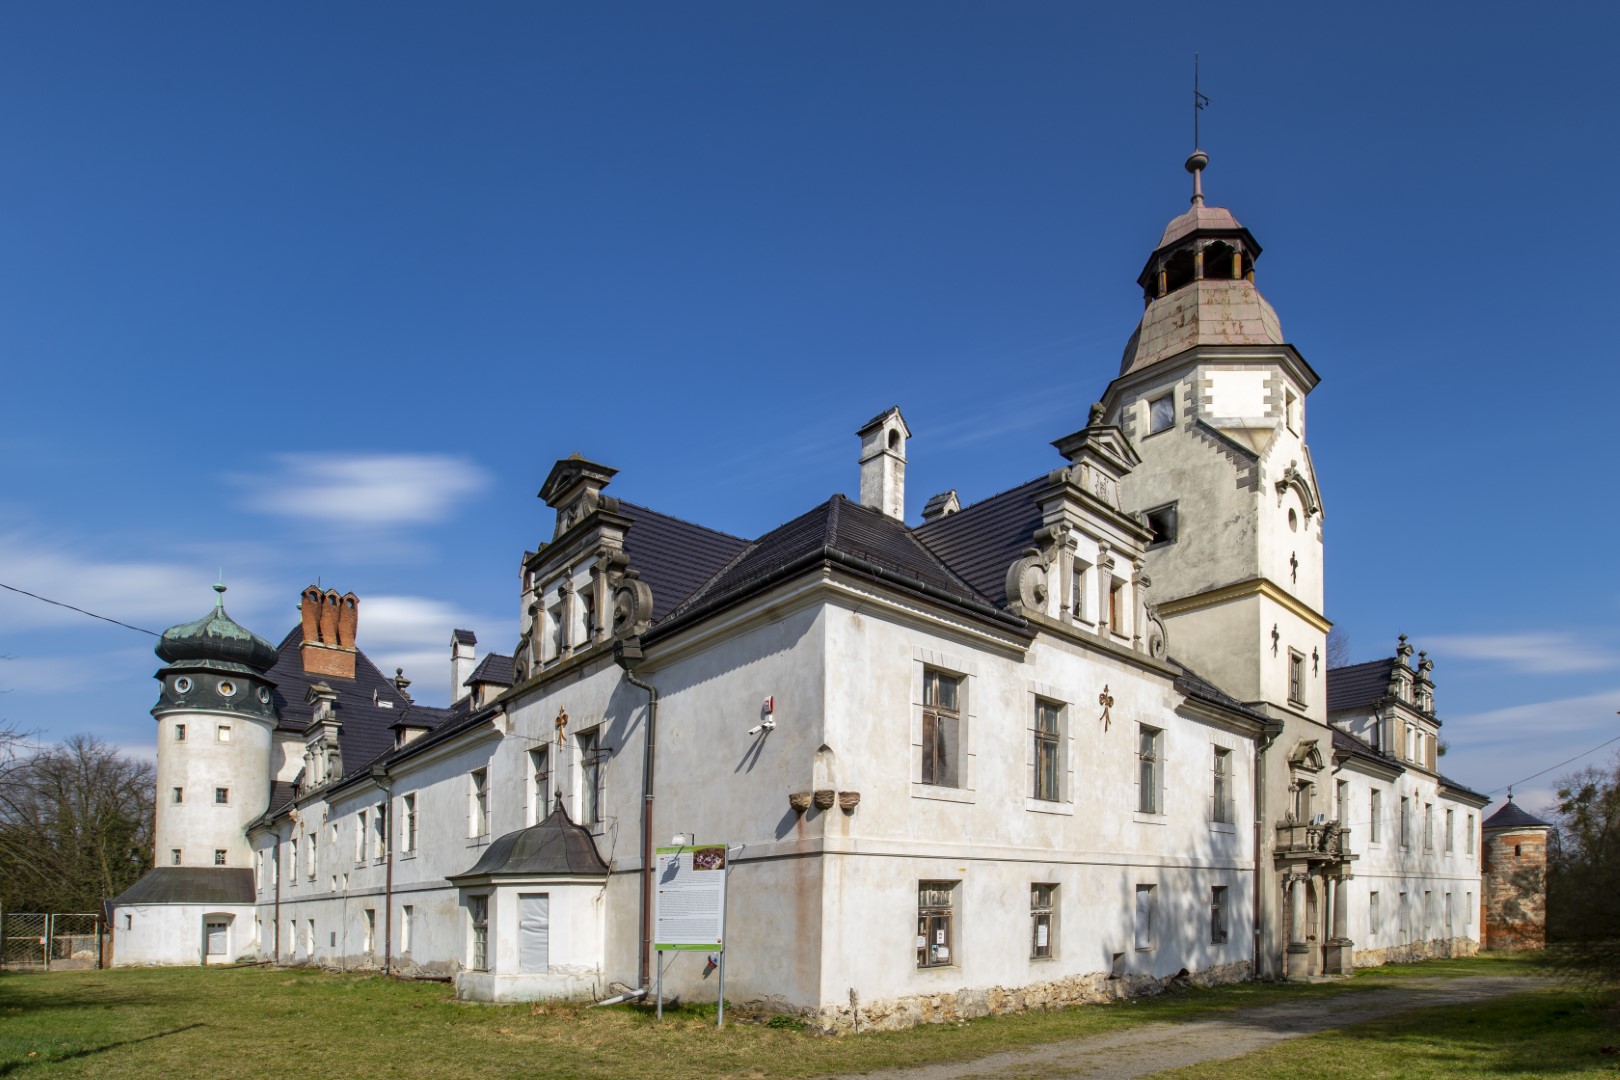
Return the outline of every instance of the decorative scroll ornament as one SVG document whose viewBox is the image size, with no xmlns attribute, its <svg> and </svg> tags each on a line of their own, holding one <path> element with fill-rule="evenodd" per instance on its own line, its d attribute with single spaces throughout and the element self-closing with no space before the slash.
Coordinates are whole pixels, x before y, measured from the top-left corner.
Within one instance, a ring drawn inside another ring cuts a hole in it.
<svg viewBox="0 0 1620 1080">
<path fill-rule="evenodd" d="M 1146 635 L 1147 650 L 1150 656 L 1158 660 L 1166 660 L 1168 649 L 1168 636 L 1166 627 L 1158 612 L 1157 605 L 1146 603 L 1145 608 L 1148 631 Z"/>
<path fill-rule="evenodd" d="M 641 635 L 650 627 L 652 619 L 653 599 L 651 588 L 639 579 L 636 571 L 626 570 L 614 586 L 612 605 L 612 632 L 614 637 L 620 640 Z"/>
<path fill-rule="evenodd" d="M 1006 590 L 1010 601 L 1027 609 L 1044 611 L 1048 594 L 1047 585 L 1047 568 L 1044 558 L 1037 548 L 1027 548 L 1020 559 L 1016 560 L 1009 568 L 1006 581 Z"/>
</svg>

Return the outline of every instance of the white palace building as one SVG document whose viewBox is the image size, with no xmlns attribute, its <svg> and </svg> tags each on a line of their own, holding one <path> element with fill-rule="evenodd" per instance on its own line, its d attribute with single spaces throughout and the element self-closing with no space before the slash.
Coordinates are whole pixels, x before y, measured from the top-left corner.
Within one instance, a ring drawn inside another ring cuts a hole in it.
<svg viewBox="0 0 1620 1080">
<path fill-rule="evenodd" d="M 156 869 L 112 903 L 116 964 L 192 964 L 257 960 L 450 978 L 464 999 L 602 998 L 651 985 L 663 956 L 665 993 L 711 1001 L 716 989 L 704 954 L 653 951 L 651 851 L 679 833 L 727 845 L 726 996 L 807 1017 L 826 1028 L 881 1027 L 1118 996 L 1168 982 L 1316 977 L 1391 958 L 1473 952 L 1479 942 L 1481 795 L 1439 774 L 1431 664 L 1403 642 L 1393 658 L 1329 672 L 1323 594 L 1323 501 L 1306 441 L 1306 400 L 1319 381 L 1254 283 L 1259 245 L 1228 211 L 1204 204 L 1195 152 L 1193 206 L 1170 223 L 1139 276 L 1147 304 L 1117 374 L 1078 431 L 1057 437 L 1051 470 L 967 506 L 952 491 L 929 498 L 919 523 L 904 520 L 908 425 L 893 407 L 859 429 L 859 501 L 837 495 L 754 540 L 727 535 L 609 495 L 614 469 L 575 457 L 556 463 L 539 494 L 554 516 L 552 535 L 524 556 L 511 655 L 483 654 L 468 631 L 450 634 L 451 707 L 423 707 L 357 649 L 359 598 L 310 587 L 299 624 L 274 646 L 215 611 L 161 637 Z"/>
</svg>

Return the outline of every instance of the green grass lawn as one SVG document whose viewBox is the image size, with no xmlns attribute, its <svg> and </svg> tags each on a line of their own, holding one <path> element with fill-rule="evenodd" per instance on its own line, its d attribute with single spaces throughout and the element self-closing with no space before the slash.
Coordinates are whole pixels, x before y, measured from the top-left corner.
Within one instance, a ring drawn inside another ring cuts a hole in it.
<svg viewBox="0 0 1620 1080">
<path fill-rule="evenodd" d="M 404 982 L 302 969 L 145 969 L 0 975 L 0 1076 L 241 1077 L 506 1077 L 516 1070 L 553 1077 L 672 1078 L 696 1075 L 798 1077 L 954 1060 L 1147 1022 L 1185 1019 L 1283 1000 L 1352 994 L 1413 976 L 1532 973 L 1534 964 L 1522 958 L 1483 958 L 1379 969 L 1346 982 L 1303 987 L 1256 984 L 1171 993 L 1148 1001 L 1025 1014 L 837 1039 L 749 1022 L 732 1012 L 723 1031 L 714 1030 L 714 1006 L 676 1010 L 657 1024 L 648 1009 L 625 1007 L 589 1010 L 558 1005 L 474 1006 L 455 1003 L 445 984 Z M 1570 990 L 1534 994 L 1530 1004 L 1491 1006 L 1495 1019 L 1486 1025 L 1461 1019 L 1434 1030 L 1414 1018 L 1450 1010 L 1430 1010 L 1383 1024 L 1391 1034 L 1357 1039 L 1358 1054 L 1385 1053 L 1386 1042 L 1395 1044 L 1395 1061 L 1431 1043 L 1440 1076 L 1447 1052 L 1506 1062 L 1541 1061 L 1540 1043 L 1566 1038 L 1598 1040 L 1603 1017 Z M 1314 1053 L 1312 1075 L 1406 1075 L 1398 1072 L 1324 1073 Z M 1599 1041 L 1584 1060 L 1596 1066 Z"/>
</svg>

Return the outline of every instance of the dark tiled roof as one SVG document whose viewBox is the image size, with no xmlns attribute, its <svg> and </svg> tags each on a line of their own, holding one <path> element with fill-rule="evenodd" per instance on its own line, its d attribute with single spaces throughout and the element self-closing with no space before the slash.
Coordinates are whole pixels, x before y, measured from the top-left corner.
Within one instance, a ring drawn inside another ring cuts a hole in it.
<svg viewBox="0 0 1620 1080">
<path fill-rule="evenodd" d="M 954 600 L 982 615 L 995 613 L 990 601 L 952 571 L 902 524 L 881 512 L 838 496 L 768 533 L 751 544 L 671 614 L 678 618 L 700 608 L 707 610 L 741 598 L 769 585 L 778 573 L 800 565 L 835 561 L 838 554 L 854 558 L 855 563 L 844 564 L 905 588 L 921 587 L 941 600 Z"/>
<path fill-rule="evenodd" d="M 273 817 L 292 803 L 296 796 L 296 783 L 289 781 L 273 781 L 267 809 L 267 815 Z"/>
<path fill-rule="evenodd" d="M 1368 662 L 1329 669 L 1327 676 L 1327 705 L 1329 713 L 1349 709 L 1371 708 L 1387 696 L 1394 658 L 1385 658 Z"/>
<path fill-rule="evenodd" d="M 116 905 L 193 903 L 200 904 L 254 904 L 253 872 L 247 868 L 211 867 L 170 867 L 154 867 L 132 886 L 110 903 Z"/>
<path fill-rule="evenodd" d="M 477 640 L 474 632 L 467 629 L 457 628 L 453 630 L 453 641 L 458 644 L 477 645 Z"/>
<path fill-rule="evenodd" d="M 1390 767 L 1401 768 L 1400 764 L 1369 745 L 1361 739 L 1333 726 L 1332 731 L 1332 746 L 1335 751 L 1347 753 L 1380 763 Z"/>
<path fill-rule="evenodd" d="M 492 652 L 484 657 L 471 674 L 464 682 L 463 686 L 470 686 L 476 683 L 489 683 L 501 686 L 510 686 L 514 684 L 513 657 Z"/>
<path fill-rule="evenodd" d="M 404 711 L 400 717 L 392 726 L 396 728 L 403 726 L 432 729 L 437 727 L 455 714 L 452 708 L 425 706 L 413 702 Z"/>
<path fill-rule="evenodd" d="M 1221 690 L 1212 683 L 1173 658 L 1168 658 L 1168 662 L 1180 672 L 1175 681 L 1176 688 L 1179 692 L 1268 723 L 1273 723 L 1267 716 Z"/>
<path fill-rule="evenodd" d="M 354 679 L 304 673 L 300 651 L 302 629 L 295 626 L 278 646 L 278 659 L 266 676 L 276 684 L 273 701 L 283 729 L 303 733 L 313 716 L 313 707 L 305 701 L 308 688 L 316 682 L 324 682 L 338 694 L 334 715 L 342 724 L 338 739 L 346 775 L 363 767 L 393 746 L 395 738 L 392 728 L 410 704 L 390 679 L 384 676 L 363 652 L 357 652 Z M 375 702 L 389 702 L 392 707 L 381 706 Z"/>
<path fill-rule="evenodd" d="M 459 877 L 471 877 L 489 875 L 524 876 L 571 875 L 607 875 L 608 866 L 599 853 L 589 831 L 571 821 L 559 800 L 556 809 L 542 823 L 500 836 L 486 847 L 474 866 Z"/>
<path fill-rule="evenodd" d="M 1452 790 L 1477 797 L 1488 804 L 1491 798 L 1487 794 L 1480 792 L 1441 774 L 1439 780 L 1443 786 Z"/>
<path fill-rule="evenodd" d="M 749 543 L 744 539 L 681 520 L 637 505 L 621 501 L 618 510 L 633 522 L 626 533 L 624 543 L 631 565 L 652 590 L 654 622 L 662 619 L 718 572 Z"/>
<path fill-rule="evenodd" d="M 978 592 L 1000 607 L 1010 602 L 1006 594 L 1006 576 L 1009 568 L 1034 541 L 1034 534 L 1041 524 L 1040 511 L 1032 496 L 1046 481 L 1040 477 L 1019 487 L 997 494 L 935 521 L 922 524 L 914 532 L 915 537 Z"/>
<path fill-rule="evenodd" d="M 1551 828 L 1548 823 L 1526 812 L 1510 799 L 1507 803 L 1483 822 L 1482 828 L 1487 830 L 1494 829 L 1533 827 Z"/>
</svg>

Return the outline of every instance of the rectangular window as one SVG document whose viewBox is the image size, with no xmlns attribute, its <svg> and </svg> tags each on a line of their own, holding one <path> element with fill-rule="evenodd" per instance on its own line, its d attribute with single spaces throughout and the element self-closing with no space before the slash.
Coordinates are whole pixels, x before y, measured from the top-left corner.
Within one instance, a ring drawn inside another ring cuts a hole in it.
<svg viewBox="0 0 1620 1080">
<path fill-rule="evenodd" d="M 171 849 L 171 865 L 180 866 L 182 861 L 182 850 L 177 848 L 175 849 Z"/>
<path fill-rule="evenodd" d="M 1400 832 L 1400 848 L 1405 849 L 1410 849 L 1410 797 L 1401 797 L 1399 826 Z"/>
<path fill-rule="evenodd" d="M 1474 815 L 1470 813 L 1466 817 L 1465 852 L 1470 855 L 1474 854 L 1475 846 L 1475 822 Z"/>
<path fill-rule="evenodd" d="M 215 849 L 214 854 L 214 865 L 219 866 L 226 866 L 227 853 L 225 849 Z"/>
<path fill-rule="evenodd" d="M 1218 823 L 1233 823 L 1233 812 L 1230 765 L 1231 761 L 1231 750 L 1216 746 L 1213 750 L 1212 777 L 1212 820 Z"/>
<path fill-rule="evenodd" d="M 1422 925 L 1423 938 L 1427 939 L 1432 936 L 1433 918 L 1432 890 L 1425 890 L 1423 894 Z"/>
<path fill-rule="evenodd" d="M 954 963 L 952 952 L 954 941 L 953 911 L 955 882 L 926 881 L 919 883 L 918 899 L 917 948 L 918 968 L 948 966 Z"/>
<path fill-rule="evenodd" d="M 1454 853 L 1454 810 L 1447 807 L 1445 811 L 1444 826 L 1444 849 L 1446 854 Z"/>
<path fill-rule="evenodd" d="M 296 885 L 298 877 L 299 859 L 299 846 L 297 835 L 295 834 L 289 838 L 290 880 L 289 885 Z"/>
<path fill-rule="evenodd" d="M 1138 812 L 1146 814 L 1162 814 L 1160 792 L 1162 731 L 1142 725 L 1139 729 L 1138 770 Z"/>
<path fill-rule="evenodd" d="M 1156 887 L 1150 884 L 1146 885 L 1138 884 L 1135 890 L 1135 948 L 1140 951 L 1151 950 L 1154 946 L 1154 915 Z"/>
<path fill-rule="evenodd" d="M 929 668 L 924 668 L 923 701 L 924 707 L 922 740 L 921 783 L 951 787 L 961 786 L 958 764 L 960 743 L 960 681 L 957 677 Z"/>
<path fill-rule="evenodd" d="M 229 805 L 229 789 L 224 787 L 216 787 L 214 790 L 214 800 L 216 805 Z"/>
<path fill-rule="evenodd" d="M 317 872 L 318 861 L 317 856 L 318 830 L 312 830 L 306 836 L 308 872 L 309 879 L 313 880 Z"/>
<path fill-rule="evenodd" d="M 1174 402 L 1174 396 L 1172 392 L 1153 399 L 1149 402 L 1149 435 L 1170 429 L 1174 424 L 1175 417 Z"/>
<path fill-rule="evenodd" d="M 1034 799 L 1046 801 L 1059 801 L 1061 797 L 1062 763 L 1060 727 L 1060 706 L 1053 702 L 1038 699 L 1035 704 L 1034 757 Z"/>
<path fill-rule="evenodd" d="M 217 740 L 221 742 L 230 742 L 232 735 L 231 725 L 225 724 L 221 724 L 216 727 Z"/>
<path fill-rule="evenodd" d="M 266 854 L 264 849 L 258 849 L 255 853 L 255 876 L 256 886 L 259 891 L 263 891 L 266 883 Z"/>
<path fill-rule="evenodd" d="M 469 837 L 476 838 L 487 837 L 490 833 L 490 807 L 487 769 L 472 770 L 469 779 Z"/>
<path fill-rule="evenodd" d="M 174 737 L 175 741 L 186 741 L 186 725 L 183 723 L 178 723 L 174 725 Z"/>
<path fill-rule="evenodd" d="M 1049 959 L 1055 955 L 1055 921 L 1057 889 L 1056 884 L 1031 884 L 1031 959 Z"/>
<path fill-rule="evenodd" d="M 1290 650 L 1289 655 L 1289 700 L 1291 704 L 1300 705 L 1305 704 L 1305 659 L 1303 655 Z"/>
<path fill-rule="evenodd" d="M 403 954 L 409 954 L 412 942 L 414 908 L 413 905 L 403 905 L 401 912 L 400 937 L 400 949 Z"/>
<path fill-rule="evenodd" d="M 1375 789 L 1370 792 L 1370 806 L 1369 839 L 1371 843 L 1381 843 L 1381 816 L 1382 804 L 1381 791 Z"/>
<path fill-rule="evenodd" d="M 1463 922 L 1465 927 L 1471 927 L 1473 924 L 1473 913 L 1474 907 L 1472 891 L 1465 893 L 1465 902 L 1463 914 Z"/>
<path fill-rule="evenodd" d="M 1085 586 L 1087 574 L 1089 567 L 1077 560 L 1072 571 L 1071 582 L 1071 615 L 1078 620 L 1085 620 Z"/>
<path fill-rule="evenodd" d="M 1145 511 L 1147 523 L 1153 535 L 1149 542 L 1149 547 L 1172 544 L 1177 539 L 1177 504 L 1173 503 Z"/>
<path fill-rule="evenodd" d="M 1424 851 L 1432 852 L 1434 848 L 1433 812 L 1434 808 L 1432 803 L 1425 803 L 1424 808 Z"/>
<path fill-rule="evenodd" d="M 1350 783 L 1345 780 L 1339 780 L 1336 785 L 1336 798 L 1335 811 L 1336 819 L 1342 824 L 1349 824 L 1352 811 L 1350 804 Z"/>
<path fill-rule="evenodd" d="M 469 966 L 474 970 L 488 970 L 488 896 L 473 896 L 468 898 L 468 909 L 471 928 L 471 954 Z"/>
<path fill-rule="evenodd" d="M 1406 940 L 1409 933 L 1408 900 L 1407 892 L 1400 892 L 1398 899 L 1398 908 L 1397 913 L 1399 934 L 1403 944 Z"/>
<path fill-rule="evenodd" d="M 1291 433 L 1298 434 L 1299 430 L 1298 417 L 1298 396 L 1291 390 L 1285 388 L 1285 422 L 1288 429 Z"/>
<path fill-rule="evenodd" d="M 599 729 L 579 732 L 576 737 L 580 761 L 580 790 L 581 822 L 594 825 L 602 820 L 601 807 L 601 765 L 602 749 Z"/>
<path fill-rule="evenodd" d="M 375 951 L 375 938 L 376 926 L 375 909 L 367 908 L 364 912 L 364 952 L 371 953 Z"/>
<path fill-rule="evenodd" d="M 313 957 L 315 948 L 315 924 L 313 919 L 308 919 L 306 925 L 306 951 L 308 956 Z"/>
<path fill-rule="evenodd" d="M 1228 940 L 1227 907 L 1228 886 L 1213 886 L 1211 890 L 1210 911 L 1210 940 L 1212 944 L 1225 944 Z"/>
<path fill-rule="evenodd" d="M 1449 939 L 1453 933 L 1453 928 L 1452 893 L 1446 892 L 1443 897 L 1444 908 L 1443 913 L 1443 923 L 1445 935 Z"/>
<path fill-rule="evenodd" d="M 365 860 L 365 847 L 369 821 L 369 811 L 362 810 L 357 813 L 354 850 L 354 860 L 357 865 L 364 864 Z"/>
<path fill-rule="evenodd" d="M 372 858 L 374 862 L 386 862 L 387 850 L 387 824 L 385 810 L 385 804 L 379 804 L 374 808 L 372 830 Z"/>
<path fill-rule="evenodd" d="M 171 799 L 172 803 L 177 804 L 183 803 L 184 796 L 182 787 L 175 786 L 171 790 Z"/>
<path fill-rule="evenodd" d="M 417 832 L 416 794 L 408 794 L 403 797 L 403 813 L 401 846 L 403 853 L 408 856 L 416 854 Z"/>
<path fill-rule="evenodd" d="M 531 778 L 530 789 L 531 795 L 530 824 L 537 824 L 546 818 L 549 806 L 550 764 L 548 748 L 539 748 L 529 751 L 530 774 Z"/>
<path fill-rule="evenodd" d="M 1369 937 L 1377 934 L 1380 929 L 1380 894 L 1377 890 L 1369 892 Z"/>
<path fill-rule="evenodd" d="M 1121 625 L 1123 583 L 1118 579 L 1110 577 L 1110 582 L 1108 594 L 1108 626 L 1112 633 L 1122 635 L 1124 631 Z"/>
</svg>

